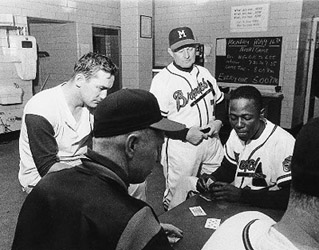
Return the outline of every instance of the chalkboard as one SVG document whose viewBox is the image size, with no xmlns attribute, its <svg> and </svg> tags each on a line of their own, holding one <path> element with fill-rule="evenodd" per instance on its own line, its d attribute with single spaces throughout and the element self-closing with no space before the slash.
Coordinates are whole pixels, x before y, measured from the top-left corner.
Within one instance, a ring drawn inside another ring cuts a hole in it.
<svg viewBox="0 0 319 250">
<path fill-rule="evenodd" d="M 215 75 L 217 82 L 235 83 L 242 84 L 271 85 L 279 85 L 279 77 L 282 41 L 282 37 L 251 37 L 249 38 L 218 38 L 216 42 L 216 68 Z"/>
</svg>

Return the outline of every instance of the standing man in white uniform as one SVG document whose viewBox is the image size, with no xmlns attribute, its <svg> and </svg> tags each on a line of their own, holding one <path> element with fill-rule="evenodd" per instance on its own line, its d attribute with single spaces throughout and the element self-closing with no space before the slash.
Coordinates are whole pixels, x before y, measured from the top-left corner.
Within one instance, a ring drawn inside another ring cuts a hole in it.
<svg viewBox="0 0 319 250">
<path fill-rule="evenodd" d="M 192 30 L 188 27 L 180 27 L 172 30 L 169 34 L 169 45 L 168 52 L 172 57 L 175 60 L 155 76 L 152 82 L 150 90 L 157 98 L 163 116 L 171 120 L 185 124 L 187 128 L 184 132 L 178 135 L 169 135 L 163 146 L 161 163 L 164 168 L 164 174 L 166 181 L 166 188 L 163 200 L 164 208 L 168 210 L 170 201 L 174 194 L 176 185 L 182 176 L 195 176 L 205 173 L 212 173 L 220 164 L 223 157 L 223 149 L 218 134 L 223 123 L 214 116 L 215 106 L 223 100 L 224 96 L 218 87 L 215 79 L 206 68 L 195 64 L 196 42 Z M 206 127 L 210 131 L 203 131 Z"/>
</svg>

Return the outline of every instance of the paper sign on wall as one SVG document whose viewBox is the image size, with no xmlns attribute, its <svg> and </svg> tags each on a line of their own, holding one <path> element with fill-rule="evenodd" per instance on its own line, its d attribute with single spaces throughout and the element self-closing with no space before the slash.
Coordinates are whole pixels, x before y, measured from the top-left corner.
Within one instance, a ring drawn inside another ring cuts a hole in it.
<svg viewBox="0 0 319 250">
<path fill-rule="evenodd" d="M 269 4 L 260 4 L 258 5 L 248 5 L 232 7 L 231 9 L 231 13 L 230 32 L 238 32 L 267 31 L 268 27 Z"/>
</svg>

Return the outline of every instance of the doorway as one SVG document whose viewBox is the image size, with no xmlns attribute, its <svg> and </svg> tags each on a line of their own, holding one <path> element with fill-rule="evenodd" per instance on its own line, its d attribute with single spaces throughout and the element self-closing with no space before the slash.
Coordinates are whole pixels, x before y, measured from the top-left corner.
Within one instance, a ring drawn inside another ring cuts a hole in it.
<svg viewBox="0 0 319 250">
<path fill-rule="evenodd" d="M 122 76 L 121 72 L 120 39 L 120 31 L 119 29 L 111 28 L 107 28 L 93 27 L 93 50 L 95 53 L 99 53 L 105 55 L 111 59 L 119 68 L 118 74 L 115 77 L 114 85 L 113 86 L 108 93 L 112 93 L 122 88 L 122 80 L 121 82 Z"/>
<path fill-rule="evenodd" d="M 308 122 L 312 118 L 319 117 L 319 24 L 319 18 L 314 18 L 312 28 L 310 42 L 311 40 L 309 55 L 309 62 L 308 75 L 306 93 L 305 105 L 304 120 L 304 124 Z"/>
</svg>

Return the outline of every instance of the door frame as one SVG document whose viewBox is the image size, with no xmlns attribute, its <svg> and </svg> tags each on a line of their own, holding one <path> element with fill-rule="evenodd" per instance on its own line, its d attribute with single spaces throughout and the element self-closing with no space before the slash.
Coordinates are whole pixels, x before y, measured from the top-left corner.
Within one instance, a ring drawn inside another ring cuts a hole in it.
<svg viewBox="0 0 319 250">
<path fill-rule="evenodd" d="M 309 116 L 310 100 L 311 96 L 312 78 L 313 70 L 313 66 L 315 51 L 317 40 L 317 31 L 319 28 L 319 17 L 314 17 L 312 20 L 311 30 L 311 34 L 309 40 L 310 45 L 309 48 L 309 56 L 308 65 L 307 82 L 306 86 L 305 103 L 305 107 L 304 112 L 303 123 L 305 124 L 308 122 Z"/>
<path fill-rule="evenodd" d="M 118 86 L 113 86 L 116 88 L 112 88 L 108 91 L 108 95 L 109 94 L 118 90 L 122 88 L 123 85 L 122 80 L 122 70 L 121 72 L 122 66 L 122 60 L 121 41 L 121 31 L 120 27 L 114 26 L 109 26 L 93 25 L 92 28 L 92 42 L 93 52 L 94 50 L 94 41 L 93 43 L 94 35 L 94 29 L 110 30 L 115 31 L 117 32 L 117 36 L 118 48 L 119 49 L 118 54 L 118 63 L 115 64 L 118 66 L 118 72 L 116 76 L 115 75 L 115 80 L 114 85 L 115 85 L 116 81 L 118 84 Z M 101 36 L 107 36 L 105 34 Z"/>
</svg>

